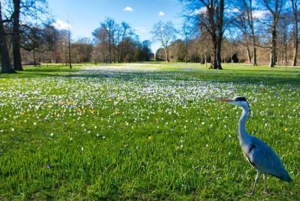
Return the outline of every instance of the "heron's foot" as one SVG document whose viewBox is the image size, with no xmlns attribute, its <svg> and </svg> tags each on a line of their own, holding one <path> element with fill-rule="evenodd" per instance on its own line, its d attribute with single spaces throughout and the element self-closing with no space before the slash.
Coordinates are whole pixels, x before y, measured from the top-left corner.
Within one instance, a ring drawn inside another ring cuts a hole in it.
<svg viewBox="0 0 300 201">
<path fill-rule="evenodd" d="M 269 194 L 269 192 L 270 191 L 266 190 L 264 192 L 265 196 L 267 194 Z"/>
<path fill-rule="evenodd" d="M 246 196 L 251 197 L 254 195 L 254 192 L 249 192 L 251 193 L 246 193 Z"/>
</svg>

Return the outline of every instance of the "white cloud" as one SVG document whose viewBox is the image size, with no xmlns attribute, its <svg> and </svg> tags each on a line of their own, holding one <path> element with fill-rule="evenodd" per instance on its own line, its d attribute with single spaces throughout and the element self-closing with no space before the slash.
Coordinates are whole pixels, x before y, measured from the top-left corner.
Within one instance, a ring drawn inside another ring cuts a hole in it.
<svg viewBox="0 0 300 201">
<path fill-rule="evenodd" d="M 51 25 L 54 26 L 56 29 L 61 30 L 65 30 L 73 28 L 72 27 L 72 25 L 63 21 L 59 20 L 55 20 L 57 21 Z"/>
<path fill-rule="evenodd" d="M 146 32 L 146 30 L 147 32 L 146 27 L 136 27 L 135 29 L 140 32 Z"/>
<path fill-rule="evenodd" d="M 268 11 L 259 10 L 255 10 L 254 12 L 253 10 L 253 17 L 258 19 L 262 19 L 266 18 L 269 13 L 268 12 Z"/>
<path fill-rule="evenodd" d="M 126 11 L 133 11 L 133 8 L 129 7 L 127 7 L 122 10 Z"/>
<path fill-rule="evenodd" d="M 205 14 L 207 10 L 207 8 L 205 7 L 201 7 L 203 8 L 197 9 L 193 12 L 197 15 L 198 14 Z"/>
<path fill-rule="evenodd" d="M 159 16 L 164 16 L 166 14 L 164 12 L 160 11 L 159 14 Z"/>
<path fill-rule="evenodd" d="M 234 8 L 233 10 L 232 8 L 232 12 L 236 13 L 240 13 L 240 10 L 238 8 Z"/>
</svg>

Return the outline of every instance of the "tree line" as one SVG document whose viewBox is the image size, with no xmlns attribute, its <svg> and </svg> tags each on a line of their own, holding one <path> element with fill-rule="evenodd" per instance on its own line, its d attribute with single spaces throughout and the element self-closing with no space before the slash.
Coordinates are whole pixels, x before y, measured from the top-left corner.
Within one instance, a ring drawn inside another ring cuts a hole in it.
<svg viewBox="0 0 300 201">
<path fill-rule="evenodd" d="M 94 43 L 95 51 L 93 56 L 95 62 L 106 62 L 110 63 L 115 62 L 121 62 L 144 61 L 149 61 L 151 57 L 150 41 L 147 40 L 140 42 L 138 35 L 135 34 L 134 31 L 128 23 L 122 21 L 119 25 L 113 18 L 107 17 L 104 21 L 100 23 L 100 27 L 95 30 L 92 34 L 94 38 Z"/>
<path fill-rule="evenodd" d="M 69 64 L 87 62 L 105 62 L 109 63 L 118 62 L 149 61 L 153 56 L 150 49 L 151 41 L 159 41 L 162 47 L 156 53 L 157 60 L 164 60 L 168 62 L 172 60 L 190 62 L 210 63 L 210 68 L 217 69 L 222 69 L 222 62 L 246 62 L 251 63 L 255 66 L 269 58 L 269 66 L 273 67 L 280 62 L 286 65 L 290 62 L 292 66 L 297 65 L 299 36 L 298 32 L 299 14 L 299 0 L 234 0 L 230 1 L 220 0 L 179 0 L 184 6 L 183 16 L 184 22 L 181 29 L 176 29 L 172 22 L 165 22 L 161 21 L 155 24 L 151 32 L 154 37 L 150 40 L 140 41 L 138 35 L 134 33 L 134 29 L 126 22 L 117 23 L 113 18 L 107 17 L 92 33 L 93 38 L 82 38 L 71 42 L 71 30 L 58 30 L 54 27 L 52 18 L 48 13 L 46 0 L 0 0 L 0 37 L 2 73 L 10 73 L 23 69 L 22 63 L 31 61 L 34 65 L 40 62 Z"/>
<path fill-rule="evenodd" d="M 175 60 L 187 60 L 205 63 L 209 61 L 212 69 L 222 69 L 221 63 L 229 60 L 232 61 L 237 60 L 238 55 L 242 60 L 251 63 L 255 66 L 258 65 L 258 57 L 262 62 L 269 58 L 269 66 L 273 67 L 280 61 L 287 66 L 290 59 L 292 67 L 297 64 L 299 36 L 298 32 L 299 14 L 299 0 L 234 0 L 230 1 L 220 0 L 178 0 L 185 6 L 184 15 L 185 21 L 181 30 L 177 30 L 170 26 L 170 22 L 165 23 L 160 22 L 155 25 L 153 33 L 155 38 L 161 42 L 162 48 L 157 51 L 156 56 L 159 59 L 169 61 L 169 56 Z M 176 34 L 182 35 L 181 39 L 171 40 Z M 165 45 L 167 41 L 170 45 Z"/>
<path fill-rule="evenodd" d="M 153 57 L 151 53 L 149 40 L 140 42 L 138 37 L 128 23 L 124 22 L 119 24 L 111 18 L 107 17 L 93 33 L 93 39 L 87 38 L 81 38 L 72 43 L 70 30 L 59 30 L 54 27 L 53 22 L 53 18 L 49 13 L 46 0 L 0 0 L 0 41 L 1 63 L 1 73 L 14 73 L 18 70 L 23 70 L 23 64 L 29 64 L 36 65 L 41 62 L 48 63 L 56 63 L 69 64 L 72 69 L 71 63 L 96 62 L 109 62 L 107 63 L 118 62 L 149 61 Z"/>
</svg>

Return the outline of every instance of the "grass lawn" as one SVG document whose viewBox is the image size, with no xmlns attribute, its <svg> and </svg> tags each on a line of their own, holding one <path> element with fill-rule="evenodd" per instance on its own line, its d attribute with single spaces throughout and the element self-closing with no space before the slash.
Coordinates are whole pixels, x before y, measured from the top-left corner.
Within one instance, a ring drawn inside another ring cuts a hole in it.
<svg viewBox="0 0 300 201">
<path fill-rule="evenodd" d="M 222 71 L 209 70 L 204 66 L 196 64 L 168 63 L 145 64 L 124 64 L 74 65 L 72 70 L 65 66 L 53 65 L 38 67 L 25 67 L 24 71 L 10 75 L 0 73 L 0 200 L 206 200 L 300 200 L 300 172 L 300 120 L 300 68 L 282 67 L 269 68 L 265 66 L 253 67 L 252 66 L 227 64 Z M 268 175 L 269 194 L 263 195 L 264 186 L 262 176 L 257 185 L 256 194 L 250 198 L 245 195 L 252 190 L 256 172 L 248 163 L 242 153 L 237 136 L 237 124 L 242 110 L 235 106 L 217 102 L 218 98 L 230 97 L 245 96 L 250 103 L 252 114 L 246 125 L 249 134 L 257 136 L 271 146 L 281 159 L 294 182 L 287 183 Z"/>
</svg>

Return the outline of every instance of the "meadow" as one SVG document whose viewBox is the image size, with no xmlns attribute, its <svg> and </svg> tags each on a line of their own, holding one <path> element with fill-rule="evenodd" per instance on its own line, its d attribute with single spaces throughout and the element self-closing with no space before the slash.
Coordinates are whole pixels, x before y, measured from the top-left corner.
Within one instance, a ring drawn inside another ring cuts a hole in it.
<svg viewBox="0 0 300 201">
<path fill-rule="evenodd" d="M 197 64 L 165 63 L 149 64 L 128 64 L 74 65 L 72 70 L 62 66 L 25 67 L 25 71 L 12 75 L 0 74 L 0 200 L 221 200 L 300 200 L 300 171 L 300 123 L 300 68 L 281 67 L 269 68 L 264 66 L 254 67 L 245 65 L 227 64 L 222 71 L 209 70 Z M 252 114 L 246 125 L 249 134 L 257 136 L 271 146 L 281 159 L 293 180 L 291 184 L 268 175 L 269 194 L 263 194 L 264 186 L 262 176 L 257 185 L 256 194 L 249 198 L 246 194 L 252 190 L 256 173 L 243 156 L 237 136 L 237 123 L 242 111 L 239 107 L 218 102 L 218 98 L 245 96 L 249 102 Z"/>
</svg>

